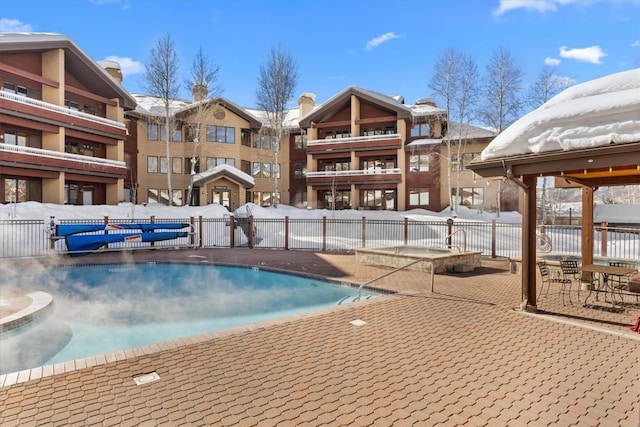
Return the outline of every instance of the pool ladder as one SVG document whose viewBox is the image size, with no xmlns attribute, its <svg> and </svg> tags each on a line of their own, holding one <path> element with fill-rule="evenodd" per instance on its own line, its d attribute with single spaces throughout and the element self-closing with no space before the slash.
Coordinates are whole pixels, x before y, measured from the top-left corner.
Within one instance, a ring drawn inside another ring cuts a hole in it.
<svg viewBox="0 0 640 427">
<path fill-rule="evenodd" d="M 420 262 L 426 262 L 429 264 L 430 276 L 431 292 L 433 292 L 434 280 L 434 275 L 435 273 L 433 264 L 429 260 L 425 258 L 419 258 L 408 263 L 402 266 L 398 267 L 375 278 L 361 284 L 358 289 L 358 294 L 356 298 L 354 298 L 353 302 L 359 301 L 361 298 L 361 292 L 363 287 L 388 276 L 394 273 L 405 269 L 411 266 Z M 344 297 L 338 304 L 344 301 Z"/>
</svg>

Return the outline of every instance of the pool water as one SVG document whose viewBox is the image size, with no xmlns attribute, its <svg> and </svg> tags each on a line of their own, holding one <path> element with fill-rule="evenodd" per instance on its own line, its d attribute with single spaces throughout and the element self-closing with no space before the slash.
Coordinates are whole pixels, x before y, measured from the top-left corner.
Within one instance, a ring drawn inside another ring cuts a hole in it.
<svg viewBox="0 0 640 427">
<path fill-rule="evenodd" d="M 54 307 L 51 315 L 24 327 L 0 334 L 0 374 L 122 350 L 162 341 L 230 328 L 349 302 L 357 296 L 357 288 L 306 277 L 248 268 L 206 265 L 152 264 L 64 267 L 51 269 L 45 274 L 31 274 L 29 284 L 53 295 Z M 361 298 L 369 298 L 377 294 L 364 290 Z"/>
</svg>

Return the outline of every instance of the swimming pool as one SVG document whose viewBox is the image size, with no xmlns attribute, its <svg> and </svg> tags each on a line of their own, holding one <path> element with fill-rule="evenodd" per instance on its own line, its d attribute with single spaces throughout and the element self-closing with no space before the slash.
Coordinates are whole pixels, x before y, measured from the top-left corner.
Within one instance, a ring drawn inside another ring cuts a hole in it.
<svg viewBox="0 0 640 427">
<path fill-rule="evenodd" d="M 53 296 L 54 306 L 50 315 L 25 326 L 0 334 L 0 374 L 122 350 L 154 343 L 248 324 L 350 302 L 357 296 L 357 288 L 314 278 L 250 268 L 209 265 L 148 263 L 127 265 L 98 265 L 52 268 L 43 273 L 25 272 L 30 287 L 44 290 Z M 362 296 L 368 298 L 379 295 L 367 289 Z"/>
</svg>

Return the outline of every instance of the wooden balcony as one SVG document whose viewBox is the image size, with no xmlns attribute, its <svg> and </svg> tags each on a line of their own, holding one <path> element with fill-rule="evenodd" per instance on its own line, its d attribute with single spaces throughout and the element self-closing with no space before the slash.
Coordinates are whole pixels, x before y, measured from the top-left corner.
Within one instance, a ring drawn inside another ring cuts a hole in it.
<svg viewBox="0 0 640 427">
<path fill-rule="evenodd" d="M 307 153 L 312 154 L 316 154 L 330 152 L 340 152 L 363 151 L 386 149 L 397 149 L 401 148 L 401 139 L 400 134 L 389 134 L 341 138 L 321 139 L 311 140 L 307 141 Z"/>
<path fill-rule="evenodd" d="M 126 164 L 123 162 L 87 156 L 73 154 L 41 149 L 4 144 L 0 144 L 0 166 L 11 167 L 17 169 L 35 169 L 43 171 L 63 171 L 68 173 L 117 178 L 125 178 L 127 171 Z"/>
<path fill-rule="evenodd" d="M 114 145 L 118 140 L 125 140 L 127 133 L 126 127 L 123 123 L 63 107 L 23 96 L 0 90 L 0 113 L 10 122 L 12 118 L 19 121 L 24 119 L 45 125 L 50 125 L 63 127 L 113 140 Z"/>
<path fill-rule="evenodd" d="M 328 186 L 349 184 L 354 184 L 393 183 L 400 183 L 402 180 L 402 174 L 400 168 L 394 168 L 390 169 L 370 169 L 364 170 L 332 171 L 306 172 L 307 185 L 316 186 Z"/>
</svg>

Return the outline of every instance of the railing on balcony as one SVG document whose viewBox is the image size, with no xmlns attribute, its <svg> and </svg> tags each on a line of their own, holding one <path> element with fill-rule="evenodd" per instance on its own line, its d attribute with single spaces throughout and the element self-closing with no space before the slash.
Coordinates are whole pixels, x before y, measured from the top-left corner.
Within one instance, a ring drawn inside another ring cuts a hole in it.
<svg viewBox="0 0 640 427">
<path fill-rule="evenodd" d="M 33 106 L 55 112 L 70 116 L 77 117 L 100 124 L 112 126 L 120 129 L 124 129 L 127 127 L 122 123 L 79 111 L 74 110 L 64 107 L 20 95 L 15 94 L 4 90 L 0 90 L 0 98 L 8 99 L 12 101 Z"/>
<path fill-rule="evenodd" d="M 42 157 L 58 159 L 62 159 L 86 163 L 90 163 L 104 166 L 119 167 L 126 167 L 125 162 L 82 155 L 68 153 L 36 148 L 22 146 L 12 145 L 4 143 L 5 144 L 0 144 L 0 151 L 5 151 L 9 152 L 22 153 Z"/>
<path fill-rule="evenodd" d="M 400 139 L 400 134 L 395 133 L 393 134 L 386 134 L 378 135 L 364 136 L 341 138 L 333 138 L 325 139 L 307 140 L 307 146 L 314 146 L 330 144 L 350 143 L 367 142 L 394 139 Z"/>
<path fill-rule="evenodd" d="M 387 169 L 377 168 L 374 169 L 356 170 L 326 171 L 307 172 L 306 175 L 307 178 L 329 177 L 354 176 L 376 175 L 395 174 L 401 174 L 401 168 L 389 168 Z"/>
</svg>

